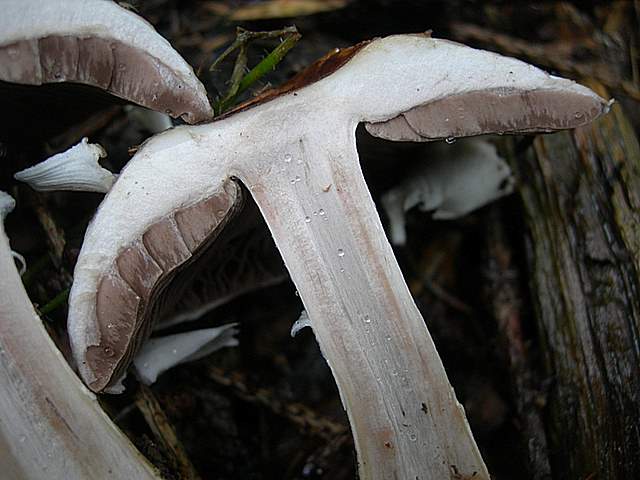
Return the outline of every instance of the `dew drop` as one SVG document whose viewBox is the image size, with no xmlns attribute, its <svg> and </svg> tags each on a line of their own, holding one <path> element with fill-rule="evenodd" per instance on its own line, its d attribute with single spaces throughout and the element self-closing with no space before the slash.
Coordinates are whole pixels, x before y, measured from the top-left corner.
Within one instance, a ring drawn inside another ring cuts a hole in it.
<svg viewBox="0 0 640 480">
<path fill-rule="evenodd" d="M 583 116 L 584 116 L 582 112 L 575 112 L 574 117 L 575 119 L 579 120 L 583 118 Z"/>
<path fill-rule="evenodd" d="M 447 137 L 445 140 L 445 141 L 447 144 L 451 144 L 455 143 L 456 139 L 455 137 Z"/>
<path fill-rule="evenodd" d="M 304 221 L 306 222 L 304 223 L 309 223 L 311 222 L 311 218 L 309 216 L 305 216 Z"/>
<path fill-rule="evenodd" d="M 323 216 L 324 217 L 326 213 L 323 209 L 320 209 L 318 212 L 319 216 Z"/>
<path fill-rule="evenodd" d="M 292 155 L 290 154 L 285 154 L 284 157 L 284 162 L 286 163 L 290 163 L 292 159 Z"/>
<path fill-rule="evenodd" d="M 344 273 L 345 271 L 345 269 L 344 268 L 340 268 L 340 273 Z"/>
<path fill-rule="evenodd" d="M 104 350 L 105 355 L 109 357 L 111 357 L 115 354 L 114 350 L 110 347 L 105 347 Z"/>
<path fill-rule="evenodd" d="M 369 315 L 364 315 L 363 320 L 364 323 L 369 324 L 371 323 L 371 319 Z"/>
<path fill-rule="evenodd" d="M 345 253 L 343 249 L 339 249 L 338 248 L 337 253 L 339 257 L 344 257 Z"/>
<path fill-rule="evenodd" d="M 409 436 L 409 439 L 413 442 L 417 441 L 417 435 L 415 433 L 411 433 Z"/>
</svg>

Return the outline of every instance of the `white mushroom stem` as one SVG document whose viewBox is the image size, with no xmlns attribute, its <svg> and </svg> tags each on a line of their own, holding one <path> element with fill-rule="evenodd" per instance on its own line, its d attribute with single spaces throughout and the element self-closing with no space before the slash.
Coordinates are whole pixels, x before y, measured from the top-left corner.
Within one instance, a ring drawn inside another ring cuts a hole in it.
<svg viewBox="0 0 640 480">
<path fill-rule="evenodd" d="M 178 365 L 188 362 L 197 360 L 225 347 L 238 346 L 238 340 L 234 336 L 238 333 L 237 324 L 233 323 L 214 328 L 196 330 L 184 333 L 149 339 L 143 346 L 133 362 L 140 380 L 147 385 L 153 384 L 162 373 Z"/>
<path fill-rule="evenodd" d="M 415 171 L 411 172 L 403 182 L 383 194 L 381 202 L 390 223 L 390 240 L 395 245 L 404 245 L 406 241 L 405 212 L 416 206 L 423 211 L 433 211 L 433 219 L 454 219 L 465 215 L 513 191 L 514 182 L 509 166 L 497 153 L 495 146 L 484 138 L 477 137 L 458 140 L 455 144 L 437 143 L 430 145 L 426 161 Z"/>
<path fill-rule="evenodd" d="M 159 479 L 154 470 L 102 410 L 94 395 L 80 382 L 46 332 L 25 291 L 15 266 L 6 234 L 0 221 L 0 460 L 2 479 L 44 479 L 85 480 L 89 478 L 104 478 Z M 0 220 L 12 207 L 14 199 L 0 191 Z"/>
<path fill-rule="evenodd" d="M 61 153 L 55 155 L 31 167 L 16 173 L 14 179 L 27 183 L 34 189 L 38 191 L 82 191 L 106 193 L 111 187 L 116 178 L 114 174 L 100 166 L 99 159 L 107 155 L 102 145 L 88 143 L 86 136 L 76 145 Z"/>
<path fill-rule="evenodd" d="M 360 169 L 353 131 L 332 132 L 331 142 L 323 135 L 286 145 L 274 157 L 272 167 L 247 165 L 237 173 L 253 194 L 267 222 L 313 324 L 313 331 L 334 375 L 350 420 L 359 457 L 361 479 L 383 479 L 446 478 L 452 466 L 470 477 L 475 471 L 478 478 L 490 478 L 474 442 L 462 408 L 458 403 L 421 315 L 417 309 L 396 262 Z M 289 169 L 284 175 L 279 168 L 287 154 L 292 156 Z M 335 186 L 327 191 L 322 188 L 328 184 Z M 312 216 L 322 208 L 323 216 Z M 300 182 L 290 183 L 299 175 Z"/>
</svg>

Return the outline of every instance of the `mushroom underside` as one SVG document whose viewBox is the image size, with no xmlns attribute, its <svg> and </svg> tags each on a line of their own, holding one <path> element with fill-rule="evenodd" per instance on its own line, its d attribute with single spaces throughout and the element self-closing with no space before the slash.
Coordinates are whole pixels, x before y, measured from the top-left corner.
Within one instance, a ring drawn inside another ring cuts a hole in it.
<svg viewBox="0 0 640 480">
<path fill-rule="evenodd" d="M 417 106 L 386 121 L 365 124 L 367 131 L 375 136 L 395 141 L 424 141 L 480 135 L 490 133 L 512 133 L 547 132 L 576 127 L 586 124 L 602 113 L 602 105 L 595 104 L 593 98 L 585 95 L 568 95 L 566 91 L 541 89 L 528 91 L 505 88 L 494 88 L 453 95 Z"/>
<path fill-rule="evenodd" d="M 177 73 L 161 61 L 143 50 L 116 40 L 94 36 L 62 35 L 54 35 L 45 37 L 22 40 L 0 46 L 0 80 L 27 85 L 40 85 L 48 83 L 70 82 L 98 87 L 116 96 L 154 110 L 161 110 L 175 117 L 183 116 L 191 123 L 209 118 L 209 110 L 204 108 L 198 94 L 183 81 Z"/>
<path fill-rule="evenodd" d="M 85 361 L 93 379 L 88 385 L 95 391 L 102 391 L 121 379 L 142 343 L 149 335 L 158 312 L 166 307 L 166 290 L 174 278 L 199 257 L 215 242 L 224 228 L 242 208 L 243 196 L 238 184 L 232 180 L 227 183 L 223 191 L 174 211 L 154 223 L 137 239 L 123 248 L 113 262 L 112 267 L 99 277 L 95 308 L 95 332 L 97 339 L 86 346 Z"/>
</svg>

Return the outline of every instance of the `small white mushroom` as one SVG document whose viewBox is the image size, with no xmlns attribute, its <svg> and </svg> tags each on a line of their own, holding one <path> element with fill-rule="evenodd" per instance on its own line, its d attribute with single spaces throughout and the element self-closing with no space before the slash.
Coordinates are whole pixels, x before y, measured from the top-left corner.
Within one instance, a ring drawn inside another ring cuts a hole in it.
<svg viewBox="0 0 640 480">
<path fill-rule="evenodd" d="M 99 165 L 98 160 L 107 154 L 101 145 L 88 143 L 86 136 L 76 145 L 61 153 L 55 155 L 38 164 L 14 174 L 15 179 L 29 184 L 32 188 L 38 191 L 81 191 L 107 193 L 115 180 L 115 175 Z"/>
<path fill-rule="evenodd" d="M 390 223 L 390 232 L 391 242 L 395 245 L 404 245 L 406 241 L 406 226 L 405 212 L 416 206 L 423 211 L 433 211 L 433 219 L 453 219 L 461 217 L 513 191 L 514 182 L 509 166 L 497 153 L 496 147 L 485 138 L 476 137 L 460 140 L 456 144 L 436 143 L 430 146 L 428 161 L 408 176 L 406 180 L 384 194 L 381 201 Z"/>
<path fill-rule="evenodd" d="M 159 375 L 175 366 L 202 358 L 222 348 L 227 347 L 237 346 L 239 341 L 235 337 L 238 331 L 236 322 L 215 328 L 204 329 L 156 338 L 149 339 L 142 347 L 133 362 L 140 380 L 147 385 L 154 383 Z"/>
</svg>

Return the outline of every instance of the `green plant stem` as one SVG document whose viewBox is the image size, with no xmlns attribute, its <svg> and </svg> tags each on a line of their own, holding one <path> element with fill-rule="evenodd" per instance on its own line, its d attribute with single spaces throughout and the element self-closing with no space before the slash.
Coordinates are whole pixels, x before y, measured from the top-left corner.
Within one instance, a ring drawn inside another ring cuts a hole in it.
<svg viewBox="0 0 640 480">
<path fill-rule="evenodd" d="M 45 315 L 50 313 L 54 311 L 63 305 L 67 301 L 69 294 L 70 289 L 66 287 L 66 289 L 57 294 L 54 298 L 47 303 L 41 308 L 39 308 L 41 315 Z"/>
<path fill-rule="evenodd" d="M 235 42 L 213 63 L 212 69 L 235 49 L 240 49 L 232 75 L 229 89 L 222 99 L 215 103 L 214 110 L 219 114 L 229 109 L 234 103 L 237 97 L 270 71 L 274 70 L 290 49 L 294 47 L 301 37 L 294 27 L 272 32 L 251 32 L 240 30 Z M 247 42 L 257 39 L 270 38 L 283 35 L 287 37 L 257 65 L 242 78 L 247 63 Z"/>
</svg>

